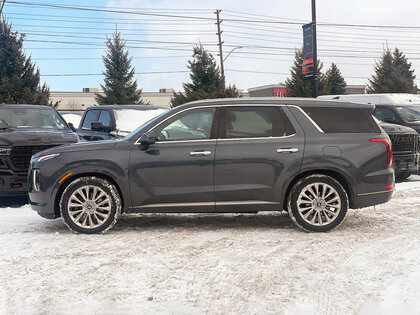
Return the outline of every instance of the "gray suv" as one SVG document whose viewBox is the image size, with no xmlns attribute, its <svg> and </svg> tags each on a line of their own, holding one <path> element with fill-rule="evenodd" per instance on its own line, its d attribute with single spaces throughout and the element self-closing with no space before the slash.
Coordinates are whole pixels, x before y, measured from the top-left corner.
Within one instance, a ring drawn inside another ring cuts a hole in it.
<svg viewBox="0 0 420 315">
<path fill-rule="evenodd" d="M 61 216 L 69 229 L 82 233 L 94 233 L 103 232 L 111 228 L 121 214 L 152 212 L 195 212 L 218 213 L 229 212 L 288 211 L 292 220 L 301 228 L 308 231 L 325 232 L 337 227 L 343 220 L 349 208 L 360 208 L 388 202 L 394 192 L 394 172 L 392 166 L 392 151 L 390 139 L 372 117 L 374 106 L 312 99 L 282 98 L 248 98 L 244 99 L 219 99 L 193 102 L 174 108 L 139 127 L 121 141 L 102 141 L 69 145 L 45 151 L 32 157 L 29 178 L 29 194 L 31 207 L 44 218 L 53 219 Z"/>
</svg>

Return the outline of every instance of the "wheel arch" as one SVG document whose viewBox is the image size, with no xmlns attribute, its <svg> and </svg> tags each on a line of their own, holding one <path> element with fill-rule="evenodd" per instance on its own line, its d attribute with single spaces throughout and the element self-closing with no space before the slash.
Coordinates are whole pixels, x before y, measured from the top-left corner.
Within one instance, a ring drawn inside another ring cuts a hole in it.
<svg viewBox="0 0 420 315">
<path fill-rule="evenodd" d="M 287 209 L 287 202 L 288 196 L 291 190 L 296 183 L 298 181 L 303 178 L 308 176 L 317 174 L 322 175 L 326 175 L 331 177 L 338 181 L 343 187 L 348 195 L 349 203 L 349 207 L 352 208 L 354 204 L 354 194 L 350 180 L 347 176 L 340 172 L 336 170 L 326 169 L 314 169 L 312 170 L 307 170 L 298 174 L 298 175 L 294 177 L 287 187 L 283 200 L 283 209 Z"/>
<path fill-rule="evenodd" d="M 126 197 L 116 179 L 111 176 L 107 174 L 96 172 L 84 172 L 82 173 L 74 174 L 65 179 L 60 185 L 55 195 L 54 204 L 54 212 L 56 218 L 60 217 L 60 207 L 59 205 L 61 197 L 65 189 L 70 183 L 79 178 L 92 176 L 106 180 L 112 183 L 116 188 L 120 197 L 121 201 L 121 212 L 124 213 L 126 202 L 125 197 Z"/>
</svg>

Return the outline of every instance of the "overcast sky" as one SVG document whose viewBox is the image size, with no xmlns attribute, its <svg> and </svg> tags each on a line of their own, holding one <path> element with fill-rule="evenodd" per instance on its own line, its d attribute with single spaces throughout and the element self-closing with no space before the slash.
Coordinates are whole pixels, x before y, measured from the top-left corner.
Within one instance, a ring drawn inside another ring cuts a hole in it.
<svg viewBox="0 0 420 315">
<path fill-rule="evenodd" d="M 302 25 L 311 21 L 311 0 L 282 1 L 262 0 L 257 1 L 231 0 L 227 1 L 173 0 L 114 0 L 110 1 L 16 0 L 16 2 L 53 4 L 83 7 L 90 10 L 77 10 L 23 5 L 7 0 L 4 11 L 8 20 L 13 23 L 14 29 L 27 34 L 25 48 L 40 69 L 42 75 L 61 75 L 82 74 L 82 76 L 42 76 L 52 91 L 80 91 L 85 87 L 97 88 L 104 78 L 99 75 L 104 69 L 101 58 L 105 51 L 104 40 L 117 28 L 126 40 L 137 73 L 136 78 L 143 91 L 157 91 L 161 88 L 182 89 L 182 83 L 190 81 L 186 65 L 192 54 L 193 45 L 200 43 L 213 54 L 219 65 L 215 17 L 214 10 L 221 9 L 223 50 L 225 57 L 232 52 L 225 62 L 226 80 L 241 89 L 282 82 L 288 77 L 295 49 L 302 47 Z M 347 1 L 317 0 L 318 39 L 318 56 L 324 64 L 324 71 L 334 62 L 338 65 L 348 84 L 365 84 L 373 71 L 374 61 L 380 57 L 384 48 L 400 48 L 408 57 L 417 73 L 420 69 L 420 24 L 418 16 L 420 9 L 420 0 L 383 1 L 376 0 L 366 1 L 357 0 Z M 357 26 L 322 25 L 323 23 L 360 24 L 387 26 L 410 26 L 418 28 L 368 28 Z M 131 14 L 99 11 L 104 9 L 111 11 L 123 10 L 137 13 Z"/>
</svg>

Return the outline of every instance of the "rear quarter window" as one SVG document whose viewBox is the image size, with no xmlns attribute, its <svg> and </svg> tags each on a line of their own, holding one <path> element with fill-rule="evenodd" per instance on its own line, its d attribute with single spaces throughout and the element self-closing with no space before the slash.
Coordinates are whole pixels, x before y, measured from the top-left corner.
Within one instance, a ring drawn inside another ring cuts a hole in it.
<svg viewBox="0 0 420 315">
<path fill-rule="evenodd" d="M 301 107 L 315 123 L 326 133 L 380 133 L 379 127 L 373 119 L 371 111 L 367 109 L 353 108 L 322 107 L 321 107 Z"/>
</svg>

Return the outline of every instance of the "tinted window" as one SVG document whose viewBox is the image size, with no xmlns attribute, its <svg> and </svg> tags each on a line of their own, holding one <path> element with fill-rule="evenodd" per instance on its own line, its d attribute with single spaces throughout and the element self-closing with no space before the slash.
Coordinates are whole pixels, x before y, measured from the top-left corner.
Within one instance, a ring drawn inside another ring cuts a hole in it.
<svg viewBox="0 0 420 315">
<path fill-rule="evenodd" d="M 98 113 L 99 115 L 99 110 L 89 110 L 87 112 L 82 125 L 82 128 L 89 129 L 91 129 L 91 123 L 97 121 Z"/>
<path fill-rule="evenodd" d="M 325 133 L 376 133 L 381 132 L 371 115 L 371 111 L 362 109 L 354 108 L 321 107 L 301 107 Z"/>
<path fill-rule="evenodd" d="M 395 115 L 390 109 L 386 108 L 381 108 L 377 107 L 374 112 L 375 117 L 382 121 L 384 121 L 388 119 L 394 119 L 395 121 L 396 117 Z"/>
<path fill-rule="evenodd" d="M 154 130 L 158 141 L 194 140 L 205 139 L 210 139 L 211 133 L 215 112 L 215 108 L 205 108 L 207 109 L 192 110 L 188 110 L 172 117 L 159 126 Z"/>
<path fill-rule="evenodd" d="M 277 137 L 286 135 L 286 125 L 278 108 L 277 107 L 262 106 L 254 107 L 227 107 L 224 112 L 223 126 L 221 138 L 243 138 L 266 137 Z"/>
<path fill-rule="evenodd" d="M 99 116 L 98 120 L 100 123 L 101 121 L 104 126 L 110 126 L 111 122 L 111 117 L 109 111 L 105 110 L 102 110 Z"/>
<path fill-rule="evenodd" d="M 404 120 L 409 122 L 420 121 L 420 106 L 416 105 L 418 106 L 414 106 L 396 107 L 396 108 L 398 112 Z"/>
</svg>

